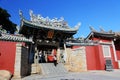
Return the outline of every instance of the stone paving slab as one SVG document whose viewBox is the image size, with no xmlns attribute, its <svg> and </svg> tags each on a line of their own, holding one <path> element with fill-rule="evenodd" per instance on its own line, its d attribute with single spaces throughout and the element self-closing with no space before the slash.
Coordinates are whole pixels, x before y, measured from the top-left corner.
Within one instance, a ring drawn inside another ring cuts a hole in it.
<svg viewBox="0 0 120 80">
<path fill-rule="evenodd" d="M 24 78 L 21 80 L 120 80 L 120 70 L 115 70 L 110 72 L 106 71 L 91 71 L 85 72 L 75 73 L 69 72 L 71 73 L 60 74 L 56 74 L 52 75 L 54 74 L 46 75 L 39 75 L 35 74 Z"/>
</svg>

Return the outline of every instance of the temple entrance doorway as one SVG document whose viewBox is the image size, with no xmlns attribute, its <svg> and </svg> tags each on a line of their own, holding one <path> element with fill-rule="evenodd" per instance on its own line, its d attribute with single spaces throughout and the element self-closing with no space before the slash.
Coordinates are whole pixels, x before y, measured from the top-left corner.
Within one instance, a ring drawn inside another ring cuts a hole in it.
<svg viewBox="0 0 120 80">
<path fill-rule="evenodd" d="M 54 63 L 55 60 L 57 60 L 57 47 L 56 46 L 44 45 L 39 45 L 37 46 L 38 52 L 38 62 L 41 63 Z"/>
</svg>

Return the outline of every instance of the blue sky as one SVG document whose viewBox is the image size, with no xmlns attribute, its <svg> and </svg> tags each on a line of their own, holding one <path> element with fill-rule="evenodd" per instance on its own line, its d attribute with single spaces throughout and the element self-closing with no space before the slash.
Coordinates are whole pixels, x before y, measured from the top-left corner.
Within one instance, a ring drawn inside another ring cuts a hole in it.
<svg viewBox="0 0 120 80">
<path fill-rule="evenodd" d="M 78 32 L 73 36 L 76 37 L 86 37 L 90 32 L 89 26 L 91 25 L 92 26 L 97 30 L 99 31 L 99 29 L 100 25 L 103 29 L 107 31 L 112 30 L 115 32 L 119 32 L 120 30 L 120 0 L 13 0 L 0 0 L 0 7 L 1 7 L 5 9 L 11 14 L 11 18 L 10 19 L 19 26 L 20 24 L 19 10 L 22 10 L 23 14 L 25 17 L 25 18 L 29 19 L 29 10 L 31 9 L 36 14 L 40 14 L 44 17 L 50 16 L 48 17 L 52 18 L 57 17 L 57 18 L 64 17 L 64 18 L 68 23 L 71 27 L 73 27 L 79 22 L 81 22 L 81 26 Z"/>
</svg>

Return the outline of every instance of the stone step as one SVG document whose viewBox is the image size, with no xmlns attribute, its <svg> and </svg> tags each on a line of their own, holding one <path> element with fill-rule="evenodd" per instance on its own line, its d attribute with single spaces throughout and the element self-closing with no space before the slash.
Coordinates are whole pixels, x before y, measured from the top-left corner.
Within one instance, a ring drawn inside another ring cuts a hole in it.
<svg viewBox="0 0 120 80">
<path fill-rule="evenodd" d="M 41 63 L 39 64 L 41 68 L 42 74 L 46 75 L 49 74 L 58 74 L 67 73 L 67 70 L 65 69 L 63 64 L 61 63 L 57 64 L 57 66 L 54 65 L 54 63 Z"/>
</svg>

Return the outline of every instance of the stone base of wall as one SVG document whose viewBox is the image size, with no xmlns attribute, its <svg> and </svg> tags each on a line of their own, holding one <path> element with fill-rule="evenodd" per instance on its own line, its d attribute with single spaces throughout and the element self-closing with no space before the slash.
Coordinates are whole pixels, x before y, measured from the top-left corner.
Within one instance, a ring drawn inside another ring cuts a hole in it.
<svg viewBox="0 0 120 80">
<path fill-rule="evenodd" d="M 21 76 L 19 70 L 18 72 L 16 71 L 13 76 L 12 79 L 21 79 L 23 77 Z"/>
<path fill-rule="evenodd" d="M 0 80 L 10 80 L 11 79 L 12 73 L 8 72 L 10 71 L 4 70 L 0 70 Z"/>
<path fill-rule="evenodd" d="M 67 71 L 71 72 L 71 65 L 69 64 L 65 64 L 64 66 L 67 70 Z"/>
<path fill-rule="evenodd" d="M 31 69 L 31 74 L 41 74 L 41 68 L 39 64 L 32 64 Z"/>
<path fill-rule="evenodd" d="M 68 71 L 75 72 L 80 72 L 87 71 L 86 57 L 85 48 L 86 47 L 80 47 L 82 48 L 72 49 L 73 50 L 69 49 L 69 51 L 67 48 L 67 54 L 68 56 L 67 57 L 68 61 L 66 62 L 65 67 Z"/>
</svg>

